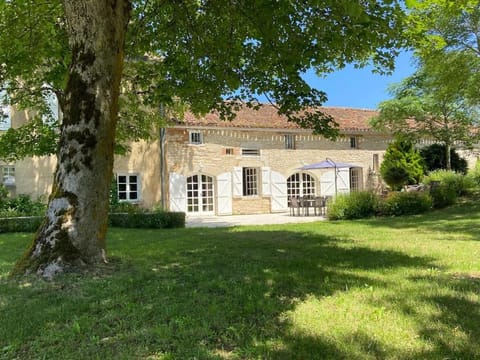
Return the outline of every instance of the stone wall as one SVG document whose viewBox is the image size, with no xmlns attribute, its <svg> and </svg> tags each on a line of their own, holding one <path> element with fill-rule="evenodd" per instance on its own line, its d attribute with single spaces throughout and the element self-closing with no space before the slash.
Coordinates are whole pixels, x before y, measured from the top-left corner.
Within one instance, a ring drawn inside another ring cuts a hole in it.
<svg viewBox="0 0 480 360">
<path fill-rule="evenodd" d="M 373 157 L 377 154 L 380 164 L 385 150 L 390 140 L 389 138 L 371 134 L 356 135 L 359 140 L 358 148 L 354 149 L 350 148 L 350 136 L 340 138 L 336 141 L 330 141 L 318 136 L 299 133 L 295 133 L 295 150 L 285 150 L 284 139 L 285 132 L 280 132 L 267 131 L 210 129 L 202 130 L 204 143 L 200 145 L 192 145 L 188 143 L 188 129 L 168 129 L 166 153 L 168 167 L 169 171 L 180 173 L 186 176 L 198 173 L 203 173 L 212 176 L 231 171 L 235 167 L 269 167 L 287 177 L 296 172 L 298 168 L 304 165 L 322 161 L 328 158 L 338 162 L 346 162 L 358 165 L 363 168 L 363 184 L 367 183 L 368 174 L 373 171 L 374 163 Z M 260 156 L 242 156 L 242 148 L 260 149 Z M 227 149 L 232 149 L 233 155 L 227 155 Z"/>
<path fill-rule="evenodd" d="M 271 206 L 270 197 L 249 197 L 235 198 L 234 196 L 233 201 L 233 215 L 256 214 L 261 214 L 270 213 Z"/>
</svg>

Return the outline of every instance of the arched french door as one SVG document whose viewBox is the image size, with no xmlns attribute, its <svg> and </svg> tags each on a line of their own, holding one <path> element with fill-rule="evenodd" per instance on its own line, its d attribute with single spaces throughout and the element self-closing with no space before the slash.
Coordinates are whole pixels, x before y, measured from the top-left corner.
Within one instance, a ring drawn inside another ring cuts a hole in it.
<svg viewBox="0 0 480 360">
<path fill-rule="evenodd" d="M 205 175 L 198 175 L 200 174 L 187 177 L 187 212 L 192 213 L 205 214 L 214 212 L 214 195 L 213 178 L 209 176 Z"/>
<path fill-rule="evenodd" d="M 301 173 L 295 173 L 291 175 L 291 176 L 287 178 L 287 193 L 289 200 L 291 197 L 314 196 L 315 194 L 315 180 L 312 176 L 307 173 L 299 172 Z"/>
</svg>

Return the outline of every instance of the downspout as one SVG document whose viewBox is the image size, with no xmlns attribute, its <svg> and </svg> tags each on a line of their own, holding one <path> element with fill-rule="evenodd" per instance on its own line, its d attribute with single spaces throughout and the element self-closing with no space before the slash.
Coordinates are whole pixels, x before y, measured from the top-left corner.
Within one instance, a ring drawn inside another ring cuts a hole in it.
<svg viewBox="0 0 480 360">
<path fill-rule="evenodd" d="M 165 197 L 166 193 L 165 178 L 165 139 L 166 129 L 162 127 L 161 129 L 160 127 L 160 170 L 161 202 L 161 206 L 163 210 L 166 210 L 166 201 Z"/>
<path fill-rule="evenodd" d="M 160 201 L 162 209 L 166 211 L 166 201 L 165 197 L 166 197 L 165 174 L 165 141 L 166 129 L 162 126 L 159 131 L 160 151 L 160 188 L 161 194 Z M 159 109 L 159 114 L 163 123 L 165 116 L 165 112 L 163 104 L 160 104 Z"/>
</svg>

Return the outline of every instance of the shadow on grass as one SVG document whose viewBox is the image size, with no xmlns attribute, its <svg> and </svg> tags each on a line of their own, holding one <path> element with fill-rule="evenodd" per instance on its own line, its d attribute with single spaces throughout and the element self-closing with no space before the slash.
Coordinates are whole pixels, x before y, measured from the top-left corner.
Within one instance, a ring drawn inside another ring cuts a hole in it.
<svg viewBox="0 0 480 360">
<path fill-rule="evenodd" d="M 430 359 L 480 359 L 480 345 L 478 341 L 480 337 L 480 313 L 479 308 L 480 278 L 476 276 L 440 274 L 427 276 L 415 276 L 408 279 L 424 289 L 424 293 L 414 295 L 407 291 L 395 294 L 395 301 L 399 310 L 405 314 L 416 319 L 418 330 L 418 335 L 424 343 L 429 345 L 427 350 L 419 351 L 405 358 Z M 421 307 L 412 307 L 410 302 L 411 296 L 418 296 L 421 304 L 429 304 L 433 311 L 427 312 Z M 386 305 L 394 300 L 386 296 L 378 305 Z"/>
<path fill-rule="evenodd" d="M 384 227 L 400 229 L 414 229 L 419 231 L 424 230 L 434 232 L 440 232 L 444 234 L 465 234 L 464 240 L 469 240 L 480 241 L 480 233 L 478 230 L 478 224 L 480 220 L 480 202 L 473 202 L 471 201 L 466 204 L 461 204 L 450 207 L 446 209 L 436 210 L 425 214 L 412 216 L 403 216 L 395 218 L 378 218 L 365 220 L 364 223 L 373 227 Z"/>
<path fill-rule="evenodd" d="M 35 284 L 7 282 L 0 283 L 0 312 L 6 315 L 0 326 L 0 358 L 81 358 L 220 359 L 224 358 L 301 359 L 344 359 L 358 357 L 358 353 L 351 353 L 348 349 L 326 338 L 292 333 L 292 324 L 282 315 L 295 309 L 297 304 L 308 297 L 322 298 L 364 287 L 385 288 L 392 285 L 375 274 L 402 269 L 428 269 L 432 267 L 432 258 L 412 257 L 400 252 L 349 246 L 348 242 L 316 234 L 288 231 L 241 231 L 225 229 L 194 229 L 153 231 L 121 230 L 110 231 L 110 245 L 117 271 L 105 276 L 91 279 L 68 275 L 52 283 Z M 362 350 L 361 359 L 385 356 L 385 345 L 377 343 L 369 334 L 360 334 L 352 341 Z M 440 355 L 443 351 L 440 338 L 431 337 Z M 445 319 L 440 319 L 449 329 L 452 325 L 444 313 Z"/>
</svg>

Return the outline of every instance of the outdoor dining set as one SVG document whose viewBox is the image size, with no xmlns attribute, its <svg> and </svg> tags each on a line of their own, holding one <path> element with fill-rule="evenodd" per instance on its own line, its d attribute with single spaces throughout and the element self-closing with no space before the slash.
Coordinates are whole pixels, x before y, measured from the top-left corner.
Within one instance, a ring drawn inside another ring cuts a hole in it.
<svg viewBox="0 0 480 360">
<path fill-rule="evenodd" d="M 295 216 L 308 216 L 311 214 L 317 216 L 326 216 L 327 203 L 331 196 L 320 196 L 304 195 L 306 196 L 290 197 L 288 203 L 290 211 L 290 215 Z M 313 213 L 310 212 L 313 211 Z"/>
</svg>

